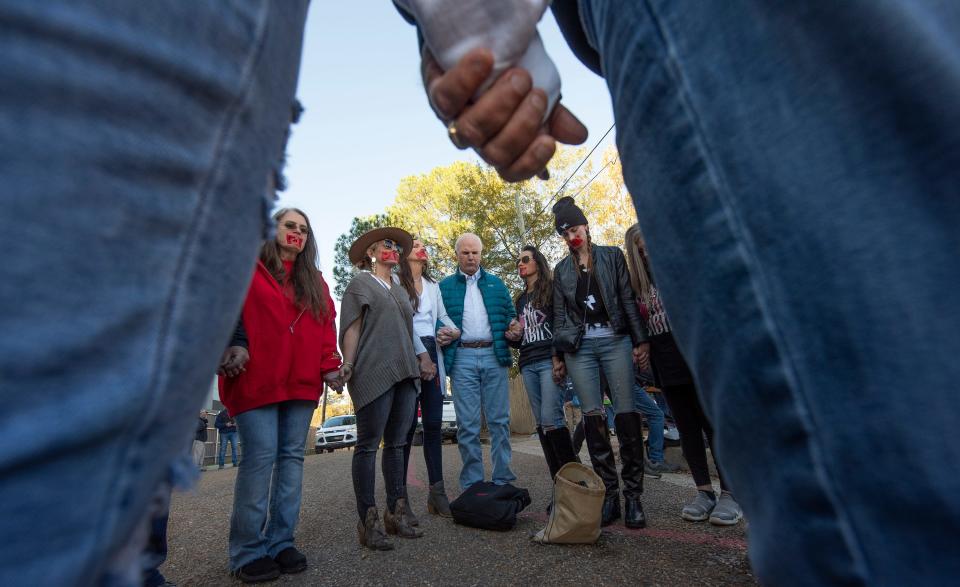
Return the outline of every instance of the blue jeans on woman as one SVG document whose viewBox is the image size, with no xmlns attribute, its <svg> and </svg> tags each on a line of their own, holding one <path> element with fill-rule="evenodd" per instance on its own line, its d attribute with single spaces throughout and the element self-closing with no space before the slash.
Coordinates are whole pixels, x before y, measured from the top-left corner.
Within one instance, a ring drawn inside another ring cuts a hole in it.
<svg viewBox="0 0 960 587">
<path fill-rule="evenodd" d="M 221 432 L 219 436 L 218 466 L 222 468 L 225 463 L 227 444 L 229 443 L 231 450 L 232 465 L 237 466 L 238 461 L 237 456 L 237 430 L 233 430 L 228 432 Z"/>
<path fill-rule="evenodd" d="M 629 336 L 616 335 L 596 338 L 583 338 L 578 352 L 565 354 L 565 363 L 584 414 L 604 414 L 599 374 L 602 369 L 608 383 L 613 409 L 616 414 L 638 411 L 633 391 L 634 379 L 634 367 L 632 357 L 632 344 Z"/>
<path fill-rule="evenodd" d="M 415 380 L 409 379 L 397 383 L 382 395 L 357 411 L 357 441 L 352 460 L 352 476 L 359 518 L 363 522 L 368 509 L 376 506 L 375 488 L 376 482 L 376 458 L 379 446 L 383 442 L 382 468 L 387 499 L 387 508 L 393 510 L 397 499 L 404 496 L 406 484 L 404 462 L 404 454 L 411 420 L 415 420 L 417 389 Z"/>
<path fill-rule="evenodd" d="M 230 569 L 235 570 L 263 556 L 275 557 L 281 551 L 294 545 L 294 535 L 300 512 L 305 441 L 317 403 L 309 401 L 286 401 L 243 412 L 236 417 L 244 448 L 244 454 L 237 473 L 229 539 Z"/>
<path fill-rule="evenodd" d="M 960 455 L 955 442 L 960 412 L 955 390 L 960 379 L 960 260 L 960 3 L 950 1 L 768 2 L 764 0 L 639 2 L 580 1 L 581 17 L 590 44 L 598 50 L 612 98 L 625 182 L 633 198 L 677 343 L 695 375 L 704 408 L 714 427 L 723 471 L 750 521 L 750 557 L 761 584 L 950 584 L 960 575 L 960 476 Z M 903 384 L 922 393 L 903 393 Z"/>
<path fill-rule="evenodd" d="M 430 486 L 443 480 L 442 459 L 442 429 L 443 395 L 439 374 L 431 380 L 420 380 L 420 393 L 417 399 L 421 412 L 421 418 L 423 442 L 423 452 Z M 404 449 L 404 480 L 406 477 L 413 439 L 417 426 L 417 420 L 414 416 L 407 438 L 407 443 Z M 432 337 L 420 337 L 432 361 L 437 365 L 436 339 Z"/>
<path fill-rule="evenodd" d="M 633 390 L 637 409 L 644 414 L 648 426 L 647 451 L 649 460 L 656 463 L 664 461 L 664 413 L 655 401 L 641 384 L 635 382 Z"/>
<path fill-rule="evenodd" d="M 4 184 L 0 242 L 8 258 L 0 267 L 0 457 L 0 584 L 63 585 L 82 580 L 91 584 L 138 580 L 140 554 L 149 531 L 148 504 L 159 484 L 170 480 L 172 463 L 180 458 L 240 309 L 267 223 L 266 181 L 282 155 L 298 73 L 306 1 L 238 0 L 230 3 L 174 2 L 156 4 L 113 0 L 23 2 L 0 0 L 0 162 Z M 136 423 L 103 417 L 107 413 L 136 415 Z M 34 432 L 39 421 L 49 421 L 42 435 Z"/>
<path fill-rule="evenodd" d="M 523 365 L 520 370 L 533 414 L 538 426 L 545 430 L 566 426 L 563 408 L 563 392 L 553 379 L 553 364 L 551 358 Z"/>
</svg>

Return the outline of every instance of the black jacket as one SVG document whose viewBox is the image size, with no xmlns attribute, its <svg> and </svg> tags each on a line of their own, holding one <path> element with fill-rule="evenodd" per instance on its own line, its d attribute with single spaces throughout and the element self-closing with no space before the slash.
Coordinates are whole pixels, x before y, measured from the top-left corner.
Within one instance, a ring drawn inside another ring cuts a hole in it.
<svg viewBox="0 0 960 587">
<path fill-rule="evenodd" d="M 647 332 L 637 308 L 623 252 L 617 247 L 592 245 L 593 272 L 598 284 L 612 327 L 617 334 L 629 334 L 634 346 L 647 340 Z M 554 270 L 554 344 L 560 351 L 571 352 L 576 345 L 582 328 L 582 313 L 576 294 L 579 269 L 575 263 L 573 255 L 568 255 L 557 264 Z"/>
<path fill-rule="evenodd" d="M 195 440 L 205 442 L 208 440 L 207 431 L 208 420 L 202 417 L 198 417 L 198 420 L 195 435 Z"/>
</svg>

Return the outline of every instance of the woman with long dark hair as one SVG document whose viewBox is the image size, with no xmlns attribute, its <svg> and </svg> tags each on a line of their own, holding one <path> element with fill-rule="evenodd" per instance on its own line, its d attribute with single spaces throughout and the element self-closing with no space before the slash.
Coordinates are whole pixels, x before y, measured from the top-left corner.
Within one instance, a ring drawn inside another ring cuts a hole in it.
<svg viewBox="0 0 960 587">
<path fill-rule="evenodd" d="M 443 362 L 438 360 L 440 349 L 436 335 L 448 336 L 452 339 L 459 337 L 460 332 L 447 314 L 438 285 L 430 274 L 429 255 L 421 240 L 414 238 L 411 251 L 400 262 L 399 281 L 406 290 L 414 311 L 413 322 L 414 346 L 417 353 L 427 352 L 430 360 L 437 367 L 437 375 L 428 379 L 421 379 L 419 395 L 417 399 L 420 408 L 423 433 L 423 451 L 429 482 L 427 509 L 429 513 L 448 518 L 452 517 L 444 486 L 442 462 L 442 426 L 443 400 L 445 396 L 445 374 Z M 417 427 L 417 421 L 414 417 L 407 439 L 407 444 L 404 449 L 404 478 L 406 478 L 413 438 Z M 405 494 L 407 511 L 412 525 L 419 523 L 410 506 L 409 496 Z M 444 324 L 438 332 L 436 327 L 438 323 Z"/>
<path fill-rule="evenodd" d="M 301 210 L 286 207 L 275 214 L 276 238 L 263 244 L 235 336 L 221 363 L 221 400 L 237 422 L 243 453 L 236 479 L 229 540 L 230 568 L 243 582 L 259 582 L 278 577 L 282 573 L 296 573 L 307 569 L 306 557 L 294 547 L 294 534 L 300 513 L 304 447 L 309 426 L 325 382 L 336 387 L 341 361 L 336 349 L 335 312 L 327 287 L 316 265 L 317 248 L 308 218 Z"/>
<path fill-rule="evenodd" d="M 716 525 L 735 525 L 742 517 L 742 511 L 723 479 L 713 442 L 713 429 L 702 408 L 692 375 L 672 335 L 670 324 L 651 274 L 646 247 L 639 225 L 635 224 L 626 231 L 625 242 L 630 278 L 649 332 L 651 362 L 655 377 L 672 411 L 680 436 L 682 449 L 698 491 L 693 501 L 682 508 L 681 516 L 690 521 L 709 521 Z M 703 439 L 705 435 L 710 446 L 720 479 L 721 495 L 717 498 L 711 482 Z"/>
<path fill-rule="evenodd" d="M 564 356 L 564 364 L 558 365 L 557 378 L 561 377 L 565 366 L 582 404 L 585 436 L 594 469 L 605 483 L 606 495 L 603 507 L 602 524 L 608 525 L 621 516 L 618 476 L 602 401 L 598 372 L 602 372 L 609 386 L 615 412 L 615 424 L 620 447 L 624 502 L 624 524 L 630 528 L 645 528 L 646 520 L 641 501 L 643 489 L 644 457 L 641 414 L 636 408 L 633 392 L 635 365 L 646 369 L 649 360 L 646 333 L 635 302 L 623 253 L 618 247 L 600 246 L 592 243 L 586 217 L 571 197 L 563 197 L 553 207 L 556 229 L 568 246 L 571 253 L 559 262 L 554 271 L 553 303 L 555 324 L 554 345 Z"/>
<path fill-rule="evenodd" d="M 552 479 L 563 465 L 577 460 L 569 430 L 566 426 L 563 408 L 563 393 L 554 374 L 560 370 L 561 360 L 553 344 L 553 281 L 552 272 L 543 254 L 532 244 L 523 247 L 517 262 L 518 275 L 525 281 L 525 289 L 515 299 L 516 310 L 522 330 L 517 336 L 508 331 L 505 335 L 513 347 L 519 349 L 519 368 L 537 426 L 537 432 Z"/>
</svg>

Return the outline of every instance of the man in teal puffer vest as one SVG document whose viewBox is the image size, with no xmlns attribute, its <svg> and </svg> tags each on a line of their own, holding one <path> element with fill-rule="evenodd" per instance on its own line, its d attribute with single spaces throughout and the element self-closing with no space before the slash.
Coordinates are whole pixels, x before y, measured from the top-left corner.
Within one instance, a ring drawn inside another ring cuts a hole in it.
<svg viewBox="0 0 960 587">
<path fill-rule="evenodd" d="M 462 461 L 460 483 L 462 490 L 485 479 L 479 434 L 482 408 L 491 438 L 492 482 L 504 485 L 516 479 L 510 468 L 511 454 L 509 420 L 508 368 L 513 362 L 504 334 L 509 329 L 520 330 L 511 298 L 504 282 L 480 268 L 482 244 L 478 236 L 468 232 L 458 238 L 455 246 L 459 267 L 458 272 L 440 281 L 440 291 L 449 316 L 460 330 L 460 339 L 455 341 L 438 334 L 438 341 L 444 346 L 444 365 L 451 378 L 454 404 L 458 422 L 458 446 Z"/>
</svg>

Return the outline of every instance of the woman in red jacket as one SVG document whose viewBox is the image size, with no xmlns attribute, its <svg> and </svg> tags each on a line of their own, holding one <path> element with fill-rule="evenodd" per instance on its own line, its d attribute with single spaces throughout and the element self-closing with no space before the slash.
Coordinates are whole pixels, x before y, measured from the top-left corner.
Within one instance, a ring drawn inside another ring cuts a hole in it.
<svg viewBox="0 0 960 587">
<path fill-rule="evenodd" d="M 236 480 L 229 541 L 230 568 L 244 582 L 266 581 L 281 574 L 305 571 L 307 558 L 294 547 L 294 533 L 300 510 L 304 448 L 309 425 L 325 382 L 339 389 L 337 377 L 342 362 L 336 349 L 335 310 L 326 285 L 316 265 L 317 250 L 308 219 L 301 210 L 289 208 L 276 212 L 277 237 L 263 245 L 235 336 L 224 357 L 220 382 L 222 402 L 236 419 L 242 443 L 243 454 Z M 243 347 L 245 337 L 249 353 Z"/>
</svg>

